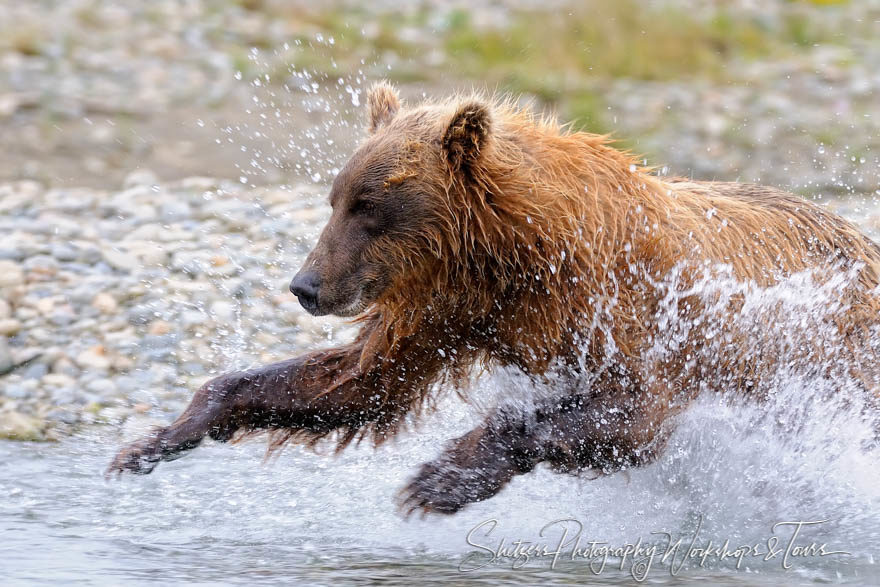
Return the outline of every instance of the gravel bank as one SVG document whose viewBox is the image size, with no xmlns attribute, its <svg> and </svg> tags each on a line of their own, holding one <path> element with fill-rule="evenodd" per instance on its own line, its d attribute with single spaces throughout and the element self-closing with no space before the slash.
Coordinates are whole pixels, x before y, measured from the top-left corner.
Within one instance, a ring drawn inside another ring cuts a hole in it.
<svg viewBox="0 0 880 587">
<path fill-rule="evenodd" d="M 166 420 L 180 409 L 193 390 L 214 373 L 283 358 L 320 342 L 348 336 L 352 327 L 341 321 L 311 319 L 299 306 L 286 285 L 312 244 L 328 212 L 322 195 L 307 187 L 246 189 L 239 184 L 197 177 L 158 186 L 149 172 L 131 173 L 122 189 L 107 191 L 84 189 L 48 189 L 31 180 L 0 185 L 0 233 L 7 235 L 0 244 L 0 372 L 8 372 L 0 378 L 0 437 L 24 439 L 54 439 L 88 423 L 118 423 L 129 418 Z"/>
<path fill-rule="evenodd" d="M 115 187 L 134 166 L 148 166 L 166 180 L 195 174 L 234 178 L 251 170 L 255 154 L 261 170 L 250 179 L 261 184 L 281 183 L 300 172 L 302 143 L 285 149 L 291 134 L 318 127 L 339 145 L 349 146 L 349 129 L 334 117 L 340 110 L 321 102 L 343 93 L 335 84 L 339 78 L 355 93 L 383 75 L 398 79 L 407 96 L 446 94 L 454 87 L 511 87 L 505 70 L 470 79 L 456 65 L 460 57 L 442 43 L 464 8 L 478 34 L 505 27 L 519 10 L 561 13 L 574 2 L 521 0 L 513 2 L 447 0 L 406 3 L 333 1 L 322 8 L 306 2 L 207 0 L 153 2 L 86 0 L 35 2 L 0 0 L 0 150 L 0 181 L 35 178 L 49 185 Z M 768 37 L 792 27 L 804 29 L 796 47 L 751 59 L 729 57 L 722 72 L 661 81 L 628 77 L 593 77 L 588 70 L 535 72 L 532 82 L 552 89 L 551 96 L 536 96 L 538 105 L 566 112 L 566 105 L 593 96 L 598 105 L 594 123 L 675 172 L 705 178 L 759 180 L 806 193 L 871 193 L 880 188 L 880 41 L 880 0 L 862 0 L 829 6 L 780 0 L 656 0 L 650 6 L 696 14 L 706 23 L 744 14 Z M 349 63 L 335 62 L 326 23 L 351 21 Z M 603 47 L 579 47 L 591 51 L 601 61 Z M 361 117 L 359 111 L 341 113 L 344 118 Z M 405 18 L 406 25 L 378 27 Z M 815 40 L 809 32 L 826 31 Z M 326 161 L 322 173 L 335 166 Z"/>
</svg>

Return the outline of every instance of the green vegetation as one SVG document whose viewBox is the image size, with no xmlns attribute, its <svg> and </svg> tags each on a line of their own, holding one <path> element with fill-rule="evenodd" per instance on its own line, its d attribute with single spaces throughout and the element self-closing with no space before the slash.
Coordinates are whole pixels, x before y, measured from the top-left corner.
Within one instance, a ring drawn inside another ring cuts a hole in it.
<svg viewBox="0 0 880 587">
<path fill-rule="evenodd" d="M 637 0 L 596 0 L 560 11 L 511 12 L 499 22 L 475 22 L 470 12 L 459 9 L 440 14 L 426 6 L 407 12 L 380 15 L 362 10 L 322 8 L 307 12 L 286 10 L 268 2 L 242 2 L 243 6 L 273 11 L 301 33 L 295 46 L 277 56 L 279 67 L 303 69 L 328 75 L 374 65 L 375 73 L 403 82 L 445 79 L 478 79 L 503 92 L 532 95 L 582 126 L 601 131 L 605 128 L 600 86 L 607 79 L 671 80 L 701 77 L 717 81 L 728 79 L 727 63 L 780 57 L 817 44 L 842 42 L 839 32 L 828 30 L 811 5 L 841 4 L 840 0 L 794 0 L 778 19 L 764 19 L 761 14 L 721 9 L 697 15 L 676 7 L 652 8 Z M 325 35 L 322 41 L 315 41 L 318 33 Z"/>
<path fill-rule="evenodd" d="M 854 23 L 843 32 L 822 18 L 847 0 L 792 0 L 771 12 L 737 10 L 735 5 L 689 11 L 672 3 L 657 6 L 637 0 L 594 0 L 571 3 L 567 8 L 535 11 L 454 9 L 431 3 L 401 4 L 400 10 L 392 12 L 330 0 L 310 7 L 279 0 L 211 0 L 205 7 L 212 18 L 232 14 L 247 24 L 251 16 L 260 16 L 255 24 L 238 28 L 233 33 L 210 18 L 204 34 L 209 43 L 230 56 L 235 68 L 248 77 L 266 74 L 275 82 L 287 79 L 291 69 L 306 70 L 318 76 L 336 77 L 343 72 L 362 70 L 369 77 L 388 77 L 399 82 L 458 82 L 473 80 L 502 92 L 531 95 L 577 125 L 600 131 L 611 125 L 602 118 L 607 109 L 601 97 L 604 82 L 619 78 L 666 81 L 705 78 L 714 82 L 735 81 L 729 64 L 753 60 L 777 60 L 822 44 L 852 45 L 873 35 L 872 22 Z M 26 55 L 45 53 L 50 37 L 43 23 L 28 22 L 0 28 L 0 47 Z M 99 29 L 107 25 L 97 4 L 85 4 L 75 15 L 86 28 Z M 159 5 L 146 8 L 139 18 L 163 20 L 164 9 Z M 254 59 L 253 50 L 259 50 L 259 59 Z"/>
</svg>

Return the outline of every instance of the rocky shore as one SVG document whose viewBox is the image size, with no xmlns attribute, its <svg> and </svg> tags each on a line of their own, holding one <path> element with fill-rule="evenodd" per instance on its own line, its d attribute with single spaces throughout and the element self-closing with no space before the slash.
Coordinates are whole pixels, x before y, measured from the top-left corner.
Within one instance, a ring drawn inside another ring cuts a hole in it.
<svg viewBox="0 0 880 587">
<path fill-rule="evenodd" d="M 162 420 L 179 411 L 193 390 L 214 373 L 279 359 L 329 340 L 349 336 L 350 326 L 340 321 L 311 319 L 299 306 L 286 287 L 328 213 L 323 196 L 306 187 L 248 189 L 237 183 L 197 177 L 159 185 L 149 171 L 132 172 L 120 190 L 50 189 L 30 180 L 0 186 L 0 300 L 0 437 L 34 440 L 58 438 L 88 423 Z"/>
<path fill-rule="evenodd" d="M 611 132 L 653 162 L 695 177 L 767 182 L 810 195 L 821 193 L 871 193 L 880 188 L 880 113 L 876 108 L 880 82 L 880 0 L 834 1 L 676 0 L 632 4 L 633 28 L 621 28 L 624 60 L 616 69 L 591 71 L 616 54 L 602 41 L 574 38 L 572 52 L 589 55 L 589 61 L 524 63 L 513 42 L 537 47 L 578 15 L 575 2 L 425 0 L 411 3 L 279 2 L 274 0 L 161 2 L 75 0 L 47 3 L 0 1 L 0 181 L 36 179 L 48 185 L 114 188 L 133 167 L 147 166 L 163 177 L 249 175 L 254 158 L 261 167 L 249 177 L 253 183 L 274 184 L 329 171 L 336 162 L 314 161 L 310 172 L 302 172 L 301 144 L 288 146 L 290 136 L 314 127 L 343 147 L 352 144 L 348 124 L 362 113 L 350 103 L 374 80 L 389 76 L 412 99 L 473 87 L 509 91 L 594 131 Z M 659 18 L 661 29 L 687 15 L 690 28 L 659 38 L 683 54 L 637 45 L 643 34 L 639 13 Z M 613 31 L 619 16 L 611 0 L 590 5 Z M 707 60 L 680 70 L 668 63 L 688 58 L 691 37 L 704 39 L 693 47 Z M 505 43 L 493 53 L 480 47 L 488 42 Z M 644 71 L 637 63 L 667 68 Z M 524 18 L 529 25 L 523 30 L 515 27 Z"/>
</svg>

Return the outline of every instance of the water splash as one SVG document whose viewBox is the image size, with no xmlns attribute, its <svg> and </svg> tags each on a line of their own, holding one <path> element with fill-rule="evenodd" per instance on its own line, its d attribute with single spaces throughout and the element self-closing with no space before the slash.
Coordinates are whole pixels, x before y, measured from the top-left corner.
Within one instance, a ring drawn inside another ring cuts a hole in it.
<svg viewBox="0 0 880 587">
<path fill-rule="evenodd" d="M 613 544 L 654 539 L 654 531 L 688 535 L 702 517 L 702 537 L 739 543 L 765 542 L 773 523 L 786 520 L 830 520 L 809 536 L 852 554 L 848 557 L 808 560 L 795 569 L 800 580 L 879 582 L 873 554 L 880 546 L 880 475 L 873 427 L 864 417 L 865 407 L 840 364 L 821 363 L 837 376 L 819 376 L 814 362 L 803 360 L 776 370 L 766 383 L 764 402 L 745 402 L 722 393 L 729 380 L 705 380 L 705 393 L 683 414 L 664 454 L 650 466 L 596 479 L 557 475 L 544 468 L 516 479 L 495 499 L 474 505 L 453 517 L 403 521 L 394 510 L 394 495 L 419 464 L 435 456 L 446 441 L 478 424 L 483 414 L 503 401 L 525 409 L 530 398 L 555 394 L 552 386 L 536 390 L 532 381 L 510 371 L 500 371 L 474 382 L 475 404 L 466 406 L 449 393 L 416 430 L 379 449 L 355 447 L 336 458 L 291 448 L 268 467 L 260 464 L 263 448 L 259 441 L 237 447 L 208 444 L 180 461 L 163 464 L 153 475 L 105 485 L 100 476 L 119 440 L 112 431 L 91 432 L 57 445 L 0 444 L 0 517 L 14 539 L 0 544 L 0 568 L 6 577 L 78 580 L 85 572 L 98 579 L 249 582 L 347 577 L 352 568 L 376 577 L 422 574 L 462 579 L 453 569 L 471 549 L 464 540 L 468 531 L 489 518 L 499 519 L 499 533 L 511 538 L 536 539 L 541 528 L 552 520 L 571 517 L 582 521 L 587 537 Z M 284 73 L 283 93 L 253 76 L 254 100 L 244 122 L 222 129 L 227 143 L 253 155 L 249 167 L 236 170 L 243 183 L 258 184 L 269 169 L 277 168 L 319 188 L 295 203 L 303 209 L 319 207 L 327 183 L 340 169 L 358 132 L 365 73 L 343 76 L 290 69 Z M 675 274 L 659 284 L 667 336 L 648 352 L 663 356 L 686 343 L 695 325 L 681 318 L 677 304 L 688 295 L 709 301 L 703 319 L 720 319 L 737 299 L 736 332 L 762 342 L 754 351 L 787 358 L 805 337 L 837 350 L 840 342 L 826 323 L 836 295 L 854 276 L 843 271 L 827 281 L 805 272 L 769 289 L 735 281 L 722 270 L 688 288 L 680 287 Z M 247 301 L 228 290 L 237 305 L 226 336 L 210 345 L 223 370 L 248 361 L 259 345 L 236 336 L 238 320 L 247 319 Z M 582 566 L 564 566 L 550 574 L 544 561 L 514 573 L 503 564 L 485 570 L 482 578 L 550 584 L 590 576 Z M 263 286 L 268 290 L 297 267 L 320 228 L 272 251 Z M 250 146 L 270 126 L 290 129 L 290 140 L 263 151 Z M 760 576 L 785 581 L 778 560 L 752 562 L 746 584 Z M 252 222 L 264 222 L 267 234 L 281 230 L 271 205 L 256 201 Z M 703 351 L 720 356 L 731 350 L 727 331 L 712 330 Z M 707 580 L 735 582 L 743 576 L 726 565 L 714 569 Z M 291 111 L 313 114 L 317 123 L 303 128 L 290 124 Z M 226 242 L 219 250 L 235 264 L 236 246 Z M 205 193 L 206 200 L 232 197 L 224 188 Z M 149 283 L 159 298 L 170 294 L 161 283 Z M 54 561 L 54 552 L 68 552 L 65 562 Z M 195 312 L 213 311 L 196 303 Z M 248 58 L 260 64 L 259 51 Z"/>
</svg>

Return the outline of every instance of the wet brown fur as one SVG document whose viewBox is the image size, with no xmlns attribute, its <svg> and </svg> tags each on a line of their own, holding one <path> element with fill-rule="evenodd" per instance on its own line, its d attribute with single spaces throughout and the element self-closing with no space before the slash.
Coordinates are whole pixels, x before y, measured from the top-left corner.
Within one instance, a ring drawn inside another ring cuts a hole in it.
<svg viewBox="0 0 880 587">
<path fill-rule="evenodd" d="M 378 443 L 394 435 L 409 416 L 432 406 L 433 392 L 446 383 L 467 397 L 467 382 L 474 369 L 500 365 L 517 367 L 541 385 L 555 368 L 593 376 L 590 397 L 574 383 L 562 396 L 604 398 L 602 407 L 619 406 L 628 419 L 589 429 L 584 422 L 594 415 L 574 399 L 568 410 L 549 408 L 541 414 L 564 432 L 519 443 L 514 453 L 524 460 L 519 469 L 499 472 L 492 489 L 543 459 L 563 470 L 609 464 L 611 451 L 635 455 L 629 463 L 645 462 L 662 446 L 669 420 L 692 400 L 707 369 L 698 361 L 701 330 L 678 353 L 653 355 L 651 349 L 664 333 L 657 320 L 660 302 L 655 283 L 681 268 L 680 292 L 722 266 L 738 281 L 767 288 L 802 270 L 818 269 L 820 277 L 846 268 L 858 272 L 855 280 L 836 294 L 843 310 L 827 319 L 852 353 L 865 353 L 864 372 L 854 373 L 868 388 L 877 389 L 876 358 L 867 343 L 880 311 L 874 292 L 880 278 L 880 248 L 848 222 L 821 207 L 775 189 L 762 186 L 658 177 L 632 156 L 614 148 L 606 136 L 577 132 L 504 101 L 473 95 L 404 108 L 391 87 L 381 83 L 368 97 L 371 133 L 333 186 L 334 215 L 306 266 L 331 271 L 357 250 L 359 266 L 367 267 L 363 282 L 387 284 L 360 310 L 361 335 L 348 346 L 306 354 L 291 367 L 242 374 L 251 397 L 273 397 L 290 388 L 297 408 L 282 404 L 272 407 L 272 417 L 216 416 L 212 434 L 224 440 L 237 431 L 271 429 L 273 450 L 292 440 L 311 444 L 335 432 L 339 448 L 367 435 Z M 381 171 L 381 189 L 372 195 L 377 206 L 410 205 L 403 219 L 365 241 L 352 244 L 342 232 L 358 178 Z M 722 356 L 711 366 L 743 393 L 784 357 L 757 357 L 746 334 L 731 330 Z M 525 433 L 504 423 L 490 422 L 463 438 L 444 456 L 462 470 L 465 461 L 486 469 L 497 438 Z M 491 494 L 471 487 L 457 498 L 463 504 L 440 506 L 444 467 L 427 464 L 409 491 L 426 495 L 419 507 L 451 510 Z M 683 317 L 699 317 L 706 300 L 684 293 L 677 303 Z M 205 397 L 232 385 L 223 381 L 205 389 Z M 196 418 L 201 402 L 180 418 Z M 324 275 L 330 289 L 343 278 Z M 738 312 L 735 299 L 726 318 Z"/>
<path fill-rule="evenodd" d="M 678 263 L 692 264 L 695 276 L 705 260 L 728 265 L 736 277 L 765 287 L 803 269 L 828 266 L 838 258 L 846 265 L 864 263 L 843 328 L 861 314 L 876 322 L 877 301 L 867 292 L 878 285 L 880 249 L 850 223 L 812 203 L 766 186 L 656 177 L 633 157 L 612 147 L 606 136 L 572 131 L 506 102 L 459 96 L 442 103 L 430 103 L 399 112 L 367 140 L 380 144 L 394 136 L 399 160 L 387 179 L 406 195 L 407 188 L 429 191 L 439 204 L 431 221 L 419 226 L 419 238 L 373 242 L 374 254 L 388 259 L 396 280 L 365 314 L 361 360 L 351 376 L 371 375 L 370 390 L 382 395 L 386 414 L 369 424 L 380 442 L 399 425 L 403 415 L 430 397 L 431 384 L 446 374 L 462 385 L 473 365 L 508 364 L 540 377 L 553 362 L 578 352 L 578 338 L 594 323 L 596 306 L 605 298 L 616 299 L 611 316 L 613 342 L 623 361 L 637 362 L 656 332 L 650 318 L 657 303 L 637 281 L 648 275 L 659 281 Z M 598 365 L 607 345 L 601 334 L 589 343 Z M 409 385 L 391 383 L 402 371 L 423 374 Z M 334 389 L 350 376 L 328 372 L 326 385 Z M 350 387 L 352 396 L 365 393 L 361 384 Z M 342 437 L 345 442 L 364 430 L 350 431 Z"/>
</svg>

